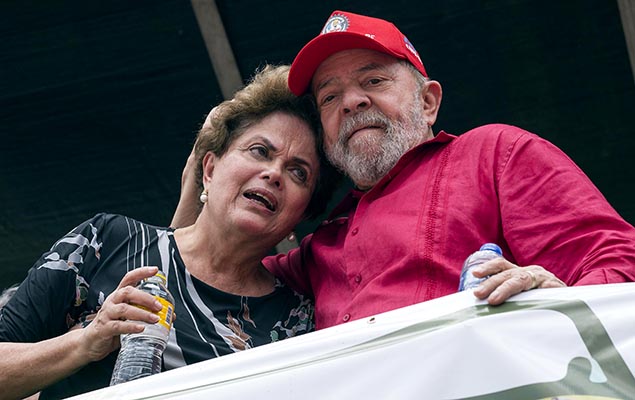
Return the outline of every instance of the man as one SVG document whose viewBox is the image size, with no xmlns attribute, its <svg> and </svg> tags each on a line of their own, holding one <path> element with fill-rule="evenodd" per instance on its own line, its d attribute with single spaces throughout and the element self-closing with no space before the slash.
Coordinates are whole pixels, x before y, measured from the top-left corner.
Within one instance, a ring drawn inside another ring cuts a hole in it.
<svg viewBox="0 0 635 400">
<path fill-rule="evenodd" d="M 314 295 L 316 303 L 316 327 L 323 328 L 449 294 L 457 291 L 462 262 L 485 242 L 500 244 L 505 258 L 483 264 L 475 276 L 490 276 L 473 294 L 495 305 L 522 291 L 538 288 L 635 281 L 635 229 L 616 213 L 593 184 L 567 156 L 550 143 L 524 130 L 503 124 L 483 126 L 458 136 L 432 132 L 442 98 L 441 84 L 429 78 L 415 48 L 393 24 L 383 20 L 335 10 L 320 33 L 297 54 L 289 74 L 289 86 L 296 95 L 312 94 L 316 101 L 324 130 L 324 148 L 331 162 L 347 174 L 356 186 L 314 233 L 305 238 L 298 249 L 263 260 L 264 265 L 298 291 Z"/>
</svg>

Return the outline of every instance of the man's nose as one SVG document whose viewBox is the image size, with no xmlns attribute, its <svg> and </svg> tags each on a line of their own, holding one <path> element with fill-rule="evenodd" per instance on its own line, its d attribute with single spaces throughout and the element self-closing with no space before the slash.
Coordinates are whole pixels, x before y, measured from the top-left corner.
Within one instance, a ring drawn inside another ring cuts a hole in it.
<svg viewBox="0 0 635 400">
<path fill-rule="evenodd" d="M 352 88 L 345 91 L 343 95 L 343 102 L 342 102 L 344 114 L 348 114 L 352 112 L 362 111 L 368 109 L 371 104 L 370 99 L 363 90 L 356 88 Z"/>
</svg>

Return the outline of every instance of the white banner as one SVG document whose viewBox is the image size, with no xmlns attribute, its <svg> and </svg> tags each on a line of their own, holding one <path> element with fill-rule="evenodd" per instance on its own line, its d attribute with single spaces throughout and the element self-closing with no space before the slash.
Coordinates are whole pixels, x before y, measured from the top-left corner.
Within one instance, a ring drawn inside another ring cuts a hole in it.
<svg viewBox="0 0 635 400">
<path fill-rule="evenodd" d="M 492 307 L 475 299 L 470 292 L 463 292 L 290 339 L 75 397 L 75 399 L 272 399 L 423 399 L 462 400 L 557 399 L 635 399 L 635 282 L 570 288 L 533 290 L 516 296 L 502 306 Z"/>
</svg>

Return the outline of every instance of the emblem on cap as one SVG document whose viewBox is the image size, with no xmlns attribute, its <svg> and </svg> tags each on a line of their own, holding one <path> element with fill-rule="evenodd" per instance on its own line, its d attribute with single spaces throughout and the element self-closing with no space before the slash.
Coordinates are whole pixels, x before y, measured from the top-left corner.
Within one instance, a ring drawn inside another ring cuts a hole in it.
<svg viewBox="0 0 635 400">
<path fill-rule="evenodd" d="M 406 36 L 403 36 L 406 48 L 421 62 L 420 56 L 414 47 L 411 43 Z"/>
<path fill-rule="evenodd" d="M 342 32 L 347 30 L 349 26 L 349 21 L 347 17 L 343 15 L 339 14 L 333 14 L 327 21 L 323 29 L 322 30 L 321 34 L 325 34 L 333 32 Z"/>
</svg>

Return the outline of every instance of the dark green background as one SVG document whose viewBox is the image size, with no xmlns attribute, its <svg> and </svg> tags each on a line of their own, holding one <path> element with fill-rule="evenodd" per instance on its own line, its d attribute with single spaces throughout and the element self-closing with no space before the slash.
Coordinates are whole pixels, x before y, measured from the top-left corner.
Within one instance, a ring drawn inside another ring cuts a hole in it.
<svg viewBox="0 0 635 400">
<path fill-rule="evenodd" d="M 153 224 L 167 225 L 177 202 L 181 170 L 198 126 L 209 109 L 222 99 L 191 5 L 185 0 L 32 1 L 5 0 L 0 3 L 0 288 L 20 281 L 38 256 L 78 223 L 101 211 L 125 214 Z M 555 1 L 551 0 L 481 1 L 474 0 L 418 1 L 216 1 L 241 72 L 245 78 L 265 62 L 290 62 L 301 46 L 318 33 L 332 9 L 341 9 L 381 17 L 395 22 L 417 48 L 431 77 L 441 82 L 445 93 L 437 128 L 457 134 L 481 124 L 495 122 L 515 124 L 539 134 L 562 148 L 591 178 L 617 210 L 631 223 L 635 220 L 635 207 L 632 201 L 635 172 L 633 129 L 635 122 L 635 90 L 616 1 L 607 0 Z M 300 234 L 306 234 L 317 222 L 302 224 Z"/>
</svg>

